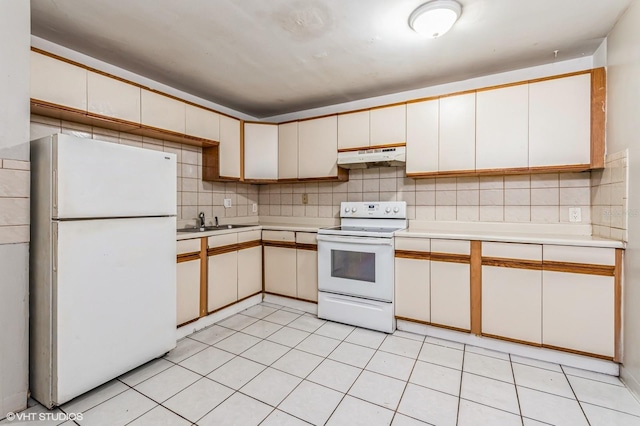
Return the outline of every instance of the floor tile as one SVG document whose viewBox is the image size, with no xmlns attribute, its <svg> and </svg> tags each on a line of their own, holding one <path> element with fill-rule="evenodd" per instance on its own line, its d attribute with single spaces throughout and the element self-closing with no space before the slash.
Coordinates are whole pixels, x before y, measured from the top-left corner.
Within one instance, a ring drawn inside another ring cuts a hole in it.
<svg viewBox="0 0 640 426">
<path fill-rule="evenodd" d="M 463 350 L 465 349 L 465 345 L 461 343 L 433 337 L 429 336 L 425 336 L 425 343 L 429 343 L 450 348 L 459 350 Z"/>
<path fill-rule="evenodd" d="M 310 374 L 324 359 L 316 355 L 294 349 L 292 349 L 273 364 L 272 367 L 279 370 L 299 377 L 304 378 Z"/>
<path fill-rule="evenodd" d="M 157 407 L 146 413 L 127 425 L 131 426 L 190 426 L 192 423 L 165 408 L 161 406 L 157 406 Z"/>
<path fill-rule="evenodd" d="M 396 409 L 400 400 L 406 384 L 406 382 L 365 370 L 358 378 L 349 391 L 348 394 L 384 407 L 392 410 Z"/>
<path fill-rule="evenodd" d="M 226 425 L 251 426 L 258 425 L 269 415 L 273 408 L 268 405 L 240 393 L 235 393 L 198 422 L 198 426 L 219 426 Z"/>
<path fill-rule="evenodd" d="M 118 380 L 132 387 L 145 380 L 175 365 L 163 358 L 161 358 L 149 362 L 119 377 Z"/>
<path fill-rule="evenodd" d="M 499 359 L 509 361 L 509 354 L 479 347 L 470 345 L 465 345 L 465 352 L 470 352 L 476 354 L 482 355 Z"/>
<path fill-rule="evenodd" d="M 242 332 L 259 338 L 265 338 L 269 336 L 284 327 L 281 325 L 266 321 L 260 320 L 256 322 L 243 329 Z"/>
<path fill-rule="evenodd" d="M 464 371 L 489 378 L 510 383 L 514 383 L 511 363 L 508 361 L 468 352 L 465 351 L 463 369 Z"/>
<path fill-rule="evenodd" d="M 511 355 L 511 362 L 521 364 L 557 372 L 563 372 L 559 364 L 537 360 L 535 359 L 523 357 L 515 355 Z"/>
<path fill-rule="evenodd" d="M 344 393 L 348 391 L 362 371 L 361 369 L 341 363 L 327 359 L 326 358 L 306 379 Z"/>
<path fill-rule="evenodd" d="M 458 398 L 436 391 L 412 384 L 408 384 L 398 408 L 398 412 L 434 425 L 443 426 L 456 425 L 457 412 L 458 408 Z"/>
<path fill-rule="evenodd" d="M 392 335 L 385 338 L 385 340 L 380 347 L 379 350 L 416 359 L 422 347 L 422 342 Z"/>
<path fill-rule="evenodd" d="M 375 350 L 370 348 L 365 347 L 345 342 L 342 342 L 329 356 L 328 358 L 361 368 L 365 367 L 375 352 Z"/>
<path fill-rule="evenodd" d="M 287 306 L 283 306 L 281 309 L 288 312 L 295 313 L 301 315 L 305 314 L 305 311 Z"/>
<path fill-rule="evenodd" d="M 355 327 L 348 325 L 329 321 L 325 323 L 322 327 L 315 331 L 315 334 L 340 340 L 344 340 L 355 328 Z"/>
<path fill-rule="evenodd" d="M 413 333 L 400 330 L 396 330 L 393 334 L 393 336 L 398 337 L 405 338 L 418 341 L 422 343 L 425 339 L 425 336 L 420 334 Z"/>
<path fill-rule="evenodd" d="M 567 376 L 575 376 L 602 382 L 610 384 L 625 387 L 618 377 L 585 370 L 564 366 L 561 367 Z"/>
<path fill-rule="evenodd" d="M 353 426 L 377 426 L 375 425 L 385 426 L 390 424 L 394 414 L 394 412 L 379 406 L 352 397 L 347 394 L 341 402 L 326 424 L 329 426 L 342 426 L 346 425 Z"/>
<path fill-rule="evenodd" d="M 236 314 L 216 324 L 237 331 L 239 331 L 243 329 L 257 321 L 259 319 L 241 314 Z"/>
<path fill-rule="evenodd" d="M 464 352 L 463 351 L 429 343 L 424 343 L 418 357 L 419 360 L 443 366 L 460 370 L 462 369 Z"/>
<path fill-rule="evenodd" d="M 191 356 L 207 348 L 209 346 L 207 345 L 189 338 L 185 338 L 177 342 L 177 346 L 166 355 L 163 357 L 167 360 L 176 363 L 178 363 Z"/>
<path fill-rule="evenodd" d="M 278 304 L 264 301 L 260 303 L 259 306 L 264 306 L 273 308 L 277 310 L 282 308 L 283 306 Z"/>
<path fill-rule="evenodd" d="M 635 416 L 617 411 L 593 405 L 586 403 L 582 403 L 581 405 L 589 421 L 591 426 L 636 426 L 640 425 L 640 417 Z"/>
<path fill-rule="evenodd" d="M 326 357 L 340 344 L 340 340 L 332 339 L 327 337 L 321 336 L 314 334 L 312 334 L 308 337 L 298 345 L 297 344 L 296 349 L 302 350 L 319 356 Z"/>
<path fill-rule="evenodd" d="M 235 333 L 235 330 L 223 327 L 222 327 L 217 324 L 197 332 L 187 337 L 209 345 L 212 345 L 226 338 Z"/>
<path fill-rule="evenodd" d="M 242 333 L 235 333 L 229 337 L 215 344 L 214 346 L 220 349 L 236 354 L 240 354 L 261 341 L 261 339 Z"/>
<path fill-rule="evenodd" d="M 406 381 L 411 374 L 411 371 L 415 363 L 413 359 L 385 352 L 377 351 L 366 367 L 366 370 L 372 371 Z"/>
<path fill-rule="evenodd" d="M 326 323 L 326 321 L 310 315 L 303 315 L 288 324 L 289 327 L 312 333 L 320 327 Z"/>
<path fill-rule="evenodd" d="M 292 313 L 287 311 L 279 310 L 266 317 L 263 318 L 264 320 L 282 325 L 286 325 L 290 323 L 296 319 L 300 317 L 300 314 Z"/>
<path fill-rule="evenodd" d="M 261 319 L 275 312 L 277 309 L 275 308 L 259 304 L 247 309 L 241 312 L 241 314 L 252 317 Z"/>
<path fill-rule="evenodd" d="M 206 414 L 217 406 L 234 393 L 234 390 L 213 381 L 207 378 L 203 378 L 163 403 L 164 406 L 183 417 L 195 423 Z"/>
<path fill-rule="evenodd" d="M 588 423 L 578 403 L 575 399 L 566 398 L 526 388 L 518 387 L 518 395 L 523 418 L 524 417 L 556 425 L 586 426 Z"/>
<path fill-rule="evenodd" d="M 235 355 L 225 351 L 223 351 L 214 347 L 208 347 L 208 348 L 190 357 L 179 363 L 183 367 L 202 375 L 206 375 L 230 360 L 235 357 Z"/>
<path fill-rule="evenodd" d="M 640 403 L 635 399 L 627 388 L 596 381 L 575 376 L 569 376 L 568 378 L 578 400 L 592 404 L 638 416 L 640 416 Z"/>
<path fill-rule="evenodd" d="M 268 340 L 290 347 L 294 347 L 304 340 L 311 333 L 287 327 L 283 327 L 278 331 L 268 337 L 267 340 Z"/>
<path fill-rule="evenodd" d="M 396 413 L 391 424 L 393 426 L 420 426 L 429 425 L 426 423 L 418 420 L 396 412 Z"/>
<path fill-rule="evenodd" d="M 234 389 L 238 390 L 266 368 L 264 365 L 249 360 L 241 357 L 237 357 L 217 369 L 207 376 L 209 378 Z"/>
<path fill-rule="evenodd" d="M 463 373 L 461 391 L 461 398 L 466 399 L 489 406 L 519 415 L 518 398 L 517 398 L 515 386 L 511 384 L 468 373 Z"/>
<path fill-rule="evenodd" d="M 293 389 L 301 382 L 301 378 L 270 368 L 268 368 L 261 373 L 239 390 L 241 392 L 263 402 L 275 407 L 282 402 Z"/>
<path fill-rule="evenodd" d="M 574 394 L 564 373 L 542 369 L 521 364 L 514 363 L 513 368 L 515 379 L 517 385 L 526 387 L 570 398 L 574 398 Z"/>
<path fill-rule="evenodd" d="M 290 350 L 289 347 L 272 342 L 264 340 L 257 344 L 241 354 L 241 356 L 250 360 L 269 366 Z"/>
<path fill-rule="evenodd" d="M 321 425 L 325 423 L 333 412 L 343 397 L 343 394 L 319 385 L 307 381 L 303 381 L 282 403 L 279 407 L 279 409 L 306 421 L 316 425 Z"/>
<path fill-rule="evenodd" d="M 176 394 L 201 378 L 201 376 L 182 367 L 176 365 L 141 383 L 135 386 L 136 390 L 154 400 L 161 403 Z"/>
<path fill-rule="evenodd" d="M 307 426 L 310 424 L 306 422 L 279 410 L 274 410 L 259 426 Z"/>
<path fill-rule="evenodd" d="M 520 416 L 483 405 L 471 401 L 461 400 L 460 402 L 457 426 L 522 426 L 522 422 Z"/>
<path fill-rule="evenodd" d="M 460 393 L 461 371 L 433 364 L 417 361 L 410 378 L 409 382 L 416 384 L 435 390 L 450 394 L 457 397 Z"/>
<path fill-rule="evenodd" d="M 113 380 L 95 389 L 77 397 L 60 407 L 67 413 L 76 413 L 85 412 L 92 408 L 109 399 L 129 389 L 129 387 L 117 380 Z M 167 361 L 161 360 L 170 365 L 173 365 Z"/>
<path fill-rule="evenodd" d="M 130 389 L 83 413 L 83 421 L 78 421 L 81 425 L 100 426 L 115 426 L 124 425 L 132 421 L 157 406 L 155 402 L 134 390 Z"/>
<path fill-rule="evenodd" d="M 357 328 L 344 340 L 347 342 L 356 344 L 374 349 L 378 349 L 386 337 L 387 335 L 384 333 L 366 329 L 361 328 Z"/>
<path fill-rule="evenodd" d="M 523 424 L 525 426 L 548 426 L 549 424 L 550 423 L 545 423 L 535 420 L 523 417 L 522 416 Z"/>
</svg>

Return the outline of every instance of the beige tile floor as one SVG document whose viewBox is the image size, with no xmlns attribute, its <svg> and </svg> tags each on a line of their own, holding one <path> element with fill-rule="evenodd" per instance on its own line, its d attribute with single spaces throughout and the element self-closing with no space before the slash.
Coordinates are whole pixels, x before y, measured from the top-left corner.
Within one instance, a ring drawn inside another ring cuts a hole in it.
<svg viewBox="0 0 640 426">
<path fill-rule="evenodd" d="M 151 362 L 60 407 L 63 413 L 83 413 L 79 425 L 243 425 L 413 425 L 534 426 L 547 424 L 564 426 L 583 425 L 640 426 L 640 404 L 617 378 L 461 344 L 398 331 L 392 335 L 321 320 L 312 315 L 277 305 L 261 303 L 180 341 L 176 349 L 163 358 Z M 47 412 L 43 407 L 32 401 L 27 413 Z M 33 423 L 41 426 L 61 423 L 52 421 Z"/>
</svg>

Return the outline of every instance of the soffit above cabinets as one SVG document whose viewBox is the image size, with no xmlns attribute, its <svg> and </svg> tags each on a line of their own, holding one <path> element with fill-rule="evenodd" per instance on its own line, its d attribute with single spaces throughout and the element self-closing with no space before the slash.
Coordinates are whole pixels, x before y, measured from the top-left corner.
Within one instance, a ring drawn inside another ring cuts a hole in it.
<svg viewBox="0 0 640 426">
<path fill-rule="evenodd" d="M 410 14 L 423 0 L 369 0 L 365 2 L 328 0 L 233 0 L 177 2 L 173 0 L 32 0 L 32 33 L 37 36 L 208 100 L 260 118 L 434 85 L 494 73 L 592 55 L 632 0 L 543 0 L 516 2 L 512 0 L 461 0 L 463 11 L 460 19 L 449 33 L 438 39 L 427 39 L 413 32 L 406 23 Z"/>
</svg>

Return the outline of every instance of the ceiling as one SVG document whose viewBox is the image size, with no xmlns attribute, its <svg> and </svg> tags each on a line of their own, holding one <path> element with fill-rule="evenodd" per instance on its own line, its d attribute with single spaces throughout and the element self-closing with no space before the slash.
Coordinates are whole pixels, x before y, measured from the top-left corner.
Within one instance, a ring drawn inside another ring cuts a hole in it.
<svg viewBox="0 0 640 426">
<path fill-rule="evenodd" d="M 463 7 L 461 18 L 450 32 L 438 39 L 427 39 L 413 32 L 407 24 L 409 14 L 426 0 L 32 0 L 32 34 L 208 100 L 259 118 L 345 102 L 593 54 L 632 0 L 459 0 Z"/>
</svg>

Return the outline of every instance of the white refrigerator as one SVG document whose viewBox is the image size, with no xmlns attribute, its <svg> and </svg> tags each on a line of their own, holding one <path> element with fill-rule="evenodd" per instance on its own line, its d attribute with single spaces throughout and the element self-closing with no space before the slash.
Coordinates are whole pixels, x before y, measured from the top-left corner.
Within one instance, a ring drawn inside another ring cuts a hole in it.
<svg viewBox="0 0 640 426">
<path fill-rule="evenodd" d="M 148 361 L 163 355 L 176 346 L 176 157 L 172 154 L 59 134 L 31 141 L 31 244 L 30 267 L 30 383 L 31 396 L 47 407 L 60 405 Z"/>
</svg>

